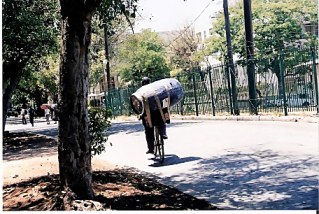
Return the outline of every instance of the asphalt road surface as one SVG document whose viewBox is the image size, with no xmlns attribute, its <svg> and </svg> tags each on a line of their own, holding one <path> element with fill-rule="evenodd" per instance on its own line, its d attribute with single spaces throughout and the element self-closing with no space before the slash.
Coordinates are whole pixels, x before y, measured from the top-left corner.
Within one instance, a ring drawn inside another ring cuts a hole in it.
<svg viewBox="0 0 319 214">
<path fill-rule="evenodd" d="M 225 209 L 269 209 L 273 210 L 302 209 L 318 209 L 318 164 L 319 160 L 318 133 L 318 123 L 262 121 L 209 121 L 175 121 L 167 127 L 167 131 L 169 139 L 165 141 L 165 161 L 163 165 L 154 160 L 154 155 L 146 154 L 147 148 L 142 125 L 139 121 L 135 122 L 115 122 L 110 130 L 109 143 L 105 152 L 99 157 L 118 166 L 133 167 L 151 176 L 157 177 L 162 183 L 172 186 L 197 197 L 206 199 L 211 203 Z"/>
<path fill-rule="evenodd" d="M 18 117 L 8 117 L 6 121 L 5 131 L 16 132 L 23 132 L 23 131 L 27 132 L 31 132 L 37 134 L 41 134 L 57 139 L 58 135 L 58 122 L 55 123 L 55 121 L 50 121 L 50 125 L 46 123 L 46 119 L 42 117 L 36 117 L 34 120 L 34 126 L 31 125 L 28 118 L 27 119 L 27 124 L 22 124 L 22 120 L 21 120 L 20 116 Z"/>
<path fill-rule="evenodd" d="M 147 149 L 143 127 L 139 121 L 129 122 L 114 122 L 109 132 L 109 138 L 105 152 L 98 157 L 120 167 L 132 167 L 144 174 L 154 177 L 164 184 L 176 187 L 182 191 L 206 200 L 215 205 L 225 209 L 246 209 L 289 210 L 318 209 L 318 180 L 319 168 L 318 123 L 263 121 L 194 121 L 176 120 L 167 126 L 167 131 L 169 139 L 165 141 L 165 164 L 160 164 L 155 160 L 153 155 L 145 154 Z M 22 125 L 17 119 L 9 119 L 5 130 L 16 131 L 28 131 L 57 138 L 57 124 L 47 125 L 43 119 L 37 119 L 34 128 L 30 124 Z"/>
</svg>

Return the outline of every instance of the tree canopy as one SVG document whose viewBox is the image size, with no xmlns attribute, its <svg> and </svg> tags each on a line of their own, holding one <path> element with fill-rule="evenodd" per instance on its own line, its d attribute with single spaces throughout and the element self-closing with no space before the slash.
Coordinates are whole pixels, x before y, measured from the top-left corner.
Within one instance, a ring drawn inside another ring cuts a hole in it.
<svg viewBox="0 0 319 214">
<path fill-rule="evenodd" d="M 58 89 L 58 80 L 59 60 L 59 56 L 55 53 L 41 58 L 36 65 L 38 66 L 31 65 L 26 67 L 21 79 L 17 87 L 15 92 L 12 97 L 12 104 L 16 106 L 26 102 L 34 104 L 39 108 L 41 104 L 47 101 L 48 97 L 52 98 L 55 102 L 57 101 Z M 40 112 L 37 113 L 40 114 Z"/>
<path fill-rule="evenodd" d="M 171 65 L 173 68 L 172 74 L 175 75 L 182 72 L 191 71 L 199 66 L 199 62 L 197 59 L 197 54 L 199 51 L 199 38 L 195 35 L 195 31 L 193 28 L 185 27 L 184 29 L 180 30 L 178 35 L 176 37 L 170 44 L 170 48 L 172 52 L 172 53 L 170 57 L 170 61 Z"/>
<path fill-rule="evenodd" d="M 315 0 L 294 0 L 274 1 L 256 0 L 252 2 L 252 12 L 254 39 L 254 45 L 256 52 L 256 58 L 260 53 L 263 57 L 265 53 L 275 53 L 287 46 L 308 46 L 312 44 L 314 37 L 310 34 L 304 31 L 302 27 L 304 23 L 308 22 L 316 24 L 317 20 L 317 6 Z M 235 5 L 229 8 L 231 33 L 232 38 L 233 52 L 239 55 L 239 57 L 243 59 L 246 55 L 244 23 L 243 3 L 238 1 Z M 226 43 L 224 27 L 224 19 L 222 13 L 217 13 L 216 20 L 213 24 L 213 35 L 208 42 L 209 53 L 214 53 L 219 52 L 224 54 L 226 53 L 225 49 Z"/>
<path fill-rule="evenodd" d="M 57 51 L 57 47 L 59 28 L 58 6 L 56 1 L 46 1 L 44 2 L 32 1 L 6 0 L 3 4 L 3 60 L 4 66 L 14 62 L 24 66 L 28 63 L 34 63 L 43 56 L 53 51 Z M 8 80 L 13 71 L 7 70 L 4 69 L 4 80 Z"/>
<path fill-rule="evenodd" d="M 3 113 L 3 130 L 5 125 L 7 110 L 9 106 L 12 95 L 24 73 L 28 71 L 37 70 L 41 58 L 51 53 L 57 52 L 58 48 L 59 18 L 59 13 L 58 2 L 54 0 L 52 1 L 47 0 L 43 1 L 33 1 L 7 0 L 3 2 L 3 19 L 2 23 L 3 35 Z"/>
<path fill-rule="evenodd" d="M 90 51 L 91 56 L 90 61 L 91 66 L 90 69 L 90 86 L 94 86 L 98 84 L 103 76 L 105 76 L 106 66 L 105 43 L 105 30 L 98 15 L 92 21 L 92 43 Z M 111 73 L 115 76 L 117 75 L 115 71 L 116 61 L 116 57 L 118 54 L 119 45 L 125 38 L 130 29 L 129 24 L 124 15 L 120 15 L 116 20 L 112 20 L 108 22 L 107 32 L 108 48 L 109 49 L 108 54 L 108 59 L 110 62 Z M 133 22 L 132 17 L 130 20 Z"/>
<path fill-rule="evenodd" d="M 158 34 L 149 30 L 144 30 L 140 33 L 136 34 L 129 34 L 120 46 L 117 58 L 118 65 L 116 66 L 116 70 L 124 82 L 129 82 L 132 84 L 139 84 L 143 76 L 148 76 L 154 81 L 169 76 L 169 68 L 166 62 L 165 55 L 165 51 L 163 43 L 159 37 Z"/>
</svg>

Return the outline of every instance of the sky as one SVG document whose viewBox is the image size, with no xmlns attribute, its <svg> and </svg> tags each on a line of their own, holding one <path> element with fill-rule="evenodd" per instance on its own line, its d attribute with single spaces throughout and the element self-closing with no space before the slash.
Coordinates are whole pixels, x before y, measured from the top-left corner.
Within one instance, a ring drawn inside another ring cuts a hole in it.
<svg viewBox="0 0 319 214">
<path fill-rule="evenodd" d="M 179 30 L 186 26 L 191 25 L 195 28 L 195 32 L 196 31 L 208 30 L 211 26 L 212 18 L 215 12 L 223 9 L 223 0 L 185 0 L 139 0 L 139 8 L 137 18 L 137 23 L 135 26 L 135 32 L 140 32 L 141 29 L 146 28 L 150 28 L 155 31 L 158 32 L 162 31 Z"/>
</svg>

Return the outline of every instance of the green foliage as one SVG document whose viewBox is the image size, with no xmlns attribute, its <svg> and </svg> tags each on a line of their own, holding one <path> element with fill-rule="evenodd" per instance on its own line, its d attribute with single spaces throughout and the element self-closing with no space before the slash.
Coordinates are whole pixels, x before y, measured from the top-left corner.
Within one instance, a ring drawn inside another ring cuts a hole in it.
<svg viewBox="0 0 319 214">
<path fill-rule="evenodd" d="M 103 63 L 103 60 L 105 60 L 104 41 L 104 34 L 102 29 L 96 28 L 93 32 L 91 37 L 90 60 L 90 69 L 89 82 L 90 86 L 96 86 L 97 84 L 105 73 L 105 63 Z"/>
<path fill-rule="evenodd" d="M 111 111 L 104 108 L 95 107 L 91 107 L 87 110 L 89 110 L 89 133 L 90 143 L 92 154 L 93 156 L 101 154 L 105 149 L 105 144 L 107 141 L 106 129 L 110 127 L 111 125 L 110 119 L 111 115 Z"/>
<path fill-rule="evenodd" d="M 3 56 L 3 63 L 6 64 L 15 63 L 22 64 L 23 68 L 28 63 L 30 64 L 35 63 L 38 59 L 52 51 L 57 51 L 57 45 L 59 29 L 58 2 L 54 0 L 37 1 L 6 0 L 3 4 Z M 9 73 L 15 71 L 8 71 L 4 70 L 4 77 L 10 76 Z"/>
<path fill-rule="evenodd" d="M 43 56 L 37 65 L 37 67 L 29 65 L 25 67 L 25 71 L 24 72 L 17 88 L 12 97 L 11 101 L 13 105 L 19 105 L 25 102 L 31 102 L 32 100 L 36 100 L 38 106 L 44 102 L 46 102 L 48 96 L 52 97 L 56 101 L 57 101 L 59 77 L 59 58 L 58 54 L 53 54 L 44 57 Z"/>
<path fill-rule="evenodd" d="M 129 82 L 132 84 L 139 84 L 143 76 L 149 76 L 153 81 L 164 78 L 169 76 L 169 68 L 167 64 L 165 59 L 165 55 L 163 43 L 160 39 L 157 33 L 148 30 L 144 30 L 138 34 L 129 34 L 119 48 L 119 52 L 117 57 L 118 65 L 116 66 L 116 70 L 120 75 L 124 82 Z"/>
<path fill-rule="evenodd" d="M 120 0 L 111 0 L 113 1 L 107 0 L 103 0 L 97 10 L 97 11 L 96 15 L 100 21 L 101 27 L 105 23 L 107 23 L 109 27 L 110 27 L 112 23 L 116 23 L 112 21 L 121 20 L 121 15 L 123 15 L 128 21 L 131 18 L 135 19 L 137 10 L 137 4 L 138 0 L 124 0 L 126 1 Z"/>
<path fill-rule="evenodd" d="M 19 104 L 30 101 L 38 87 L 36 79 L 32 72 L 41 71 L 41 65 L 45 57 L 53 53 L 57 53 L 59 45 L 58 40 L 59 28 L 59 12 L 58 1 L 54 0 L 35 1 L 5 0 L 2 4 L 3 7 L 2 26 L 3 73 L 3 117 L 5 117 L 12 96 L 17 88 L 18 90 L 13 97 L 12 104 Z M 18 85 L 21 79 L 21 84 Z"/>
<path fill-rule="evenodd" d="M 275 55 L 279 53 L 279 51 L 288 46 L 294 46 L 302 43 L 302 39 L 308 41 L 303 45 L 307 47 L 313 44 L 314 36 L 302 30 L 302 25 L 304 21 L 308 21 L 313 24 L 317 23 L 317 8 L 315 0 L 296 0 L 273 1 L 256 0 L 252 2 L 253 31 L 254 35 L 255 59 L 256 57 L 257 61 L 259 57 L 268 57 L 268 61 L 272 61 Z M 244 24 L 243 3 L 238 1 L 235 5 L 229 8 L 230 16 L 230 23 L 232 40 L 233 52 L 239 55 L 240 59 L 244 59 L 246 55 L 245 33 Z M 226 51 L 224 15 L 223 13 L 219 13 L 215 22 L 214 23 L 214 31 L 213 36 L 208 42 L 209 53 L 215 53 L 220 52 L 222 56 L 226 56 Z M 269 68 L 263 68 L 267 70 Z"/>
<path fill-rule="evenodd" d="M 46 91 L 47 91 L 49 96 L 54 97 L 58 94 L 59 74 L 59 61 L 60 59 L 58 54 L 51 54 L 43 59 L 43 63 L 38 72 L 34 72 L 37 81 L 36 84 L 37 86 Z"/>
<path fill-rule="evenodd" d="M 108 54 L 108 60 L 112 61 L 117 48 L 117 44 L 123 32 L 127 30 L 128 24 L 132 25 L 137 11 L 137 4 L 138 0 L 113 0 L 111 1 L 105 0 L 100 3 L 94 16 L 92 23 L 93 23 L 92 44 L 92 48 L 90 52 L 91 56 L 90 81 L 89 85 L 93 86 L 97 84 L 105 74 L 106 65 L 105 60 L 105 32 L 104 26 L 107 30 L 108 44 L 109 53 Z M 111 69 L 111 73 L 113 71 L 111 63 L 110 65 Z"/>
<path fill-rule="evenodd" d="M 170 76 L 172 77 L 176 77 L 182 74 L 183 72 L 184 71 L 180 68 L 176 68 L 178 69 L 174 69 L 170 71 Z"/>
<path fill-rule="evenodd" d="M 105 35 L 104 28 L 101 24 L 100 20 L 96 16 L 92 22 L 93 29 L 91 38 L 90 59 L 90 77 L 89 81 L 90 86 L 96 86 L 105 75 L 106 70 L 105 51 Z M 107 26 L 108 32 L 107 31 L 108 37 L 109 59 L 111 75 L 116 76 L 114 67 L 116 63 L 116 57 L 118 50 L 119 42 L 120 44 L 127 33 L 129 26 L 128 22 L 121 16 L 116 20 L 110 21 Z"/>
</svg>

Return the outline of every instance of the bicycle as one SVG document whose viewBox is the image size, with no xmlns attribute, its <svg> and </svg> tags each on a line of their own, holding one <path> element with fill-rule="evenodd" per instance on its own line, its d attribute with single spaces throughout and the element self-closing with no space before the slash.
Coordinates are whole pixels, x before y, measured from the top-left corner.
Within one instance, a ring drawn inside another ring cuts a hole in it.
<svg viewBox="0 0 319 214">
<path fill-rule="evenodd" d="M 162 137 L 159 132 L 159 130 L 157 126 L 155 126 L 154 129 L 155 140 L 154 147 L 154 152 L 155 158 L 159 157 L 159 162 L 162 163 L 164 162 L 164 141 Z"/>
</svg>

